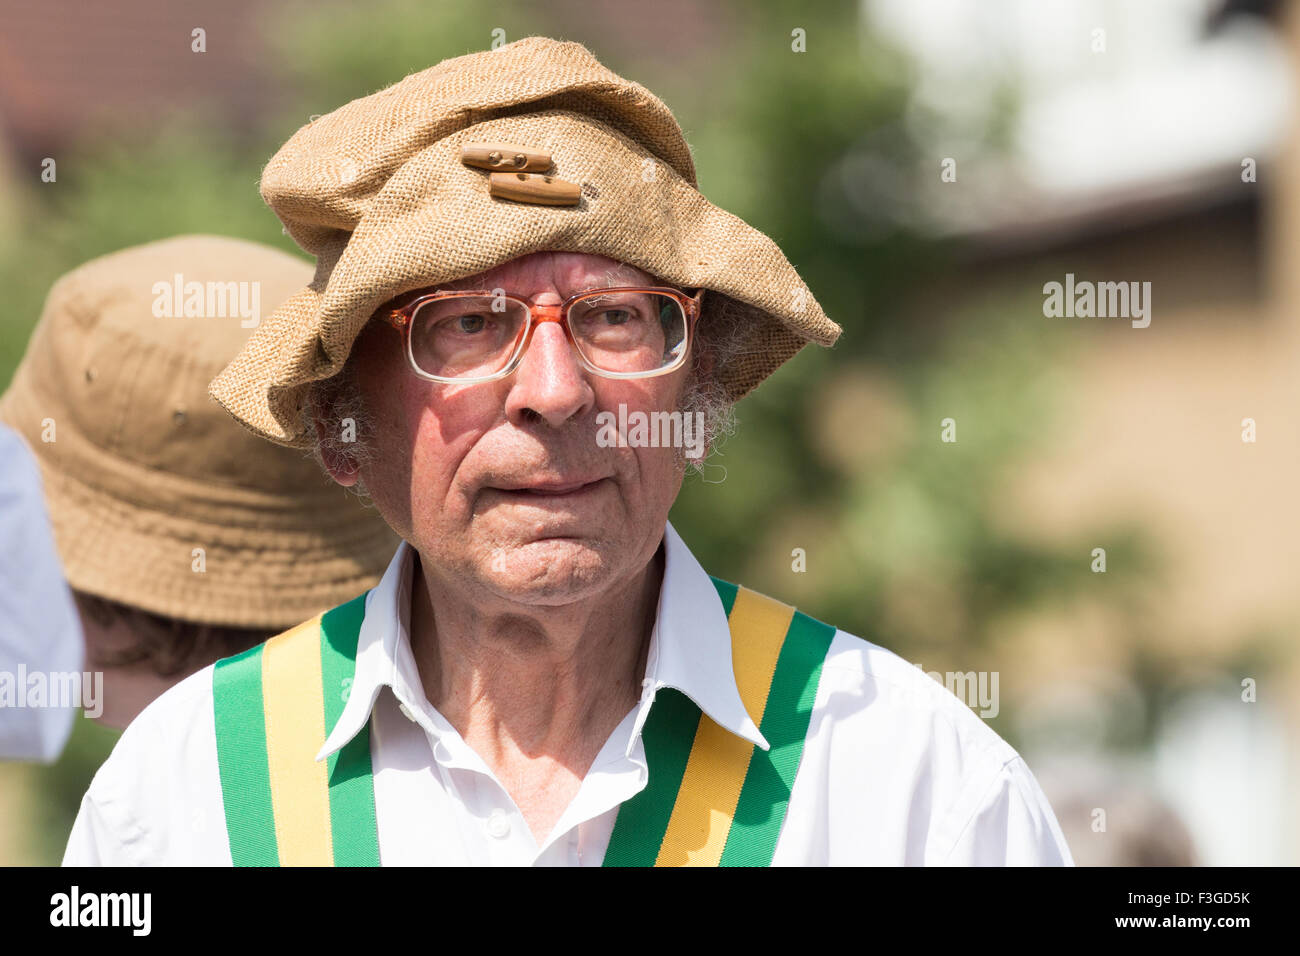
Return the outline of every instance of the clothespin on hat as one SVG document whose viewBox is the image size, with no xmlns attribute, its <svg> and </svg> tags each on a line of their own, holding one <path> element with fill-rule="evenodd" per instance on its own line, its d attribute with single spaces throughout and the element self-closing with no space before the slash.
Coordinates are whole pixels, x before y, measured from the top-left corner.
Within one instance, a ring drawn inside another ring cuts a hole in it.
<svg viewBox="0 0 1300 956">
<path fill-rule="evenodd" d="M 550 154 L 530 147 L 501 143 L 465 143 L 461 150 L 461 162 L 468 166 L 489 170 L 488 194 L 495 198 L 544 205 L 567 206 L 578 205 L 581 193 L 580 185 L 538 172 L 551 168 L 552 162 Z"/>
</svg>

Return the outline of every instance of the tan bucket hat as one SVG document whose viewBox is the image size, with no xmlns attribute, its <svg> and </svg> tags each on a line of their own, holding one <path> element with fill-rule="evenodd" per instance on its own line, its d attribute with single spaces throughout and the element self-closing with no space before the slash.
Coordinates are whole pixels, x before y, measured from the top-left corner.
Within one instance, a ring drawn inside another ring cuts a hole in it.
<svg viewBox="0 0 1300 956">
<path fill-rule="evenodd" d="M 398 543 L 376 512 L 327 479 L 316 464 L 299 452 L 269 445 L 236 424 L 206 394 L 209 381 L 245 343 L 261 303 L 280 302 L 310 278 L 310 264 L 268 247 L 226 238 L 191 235 L 157 242 L 94 259 L 60 279 L 53 287 L 20 367 L 0 402 L 0 417 L 24 436 L 40 463 L 56 541 L 69 583 L 78 590 L 181 620 L 236 627 L 282 630 L 355 596 L 377 581 Z"/>
<path fill-rule="evenodd" d="M 304 250 L 317 257 L 315 279 L 270 315 L 233 362 L 212 382 L 212 395 L 240 420 L 269 439 L 288 444 L 305 443 L 300 414 L 308 384 L 339 372 L 356 336 L 377 307 L 400 293 L 472 275 L 531 252 L 547 250 L 593 253 L 624 261 L 681 288 L 706 287 L 704 323 L 728 310 L 743 330 L 738 356 L 721 374 L 731 398 L 743 396 L 808 342 L 830 346 L 840 334 L 777 246 L 764 234 L 708 202 L 698 190 L 690 150 L 670 109 L 647 89 L 610 72 L 581 44 L 531 37 L 492 50 L 449 59 L 371 96 L 358 99 L 303 127 L 270 159 L 261 179 L 261 194 Z M 467 147 L 481 165 L 461 161 Z"/>
</svg>

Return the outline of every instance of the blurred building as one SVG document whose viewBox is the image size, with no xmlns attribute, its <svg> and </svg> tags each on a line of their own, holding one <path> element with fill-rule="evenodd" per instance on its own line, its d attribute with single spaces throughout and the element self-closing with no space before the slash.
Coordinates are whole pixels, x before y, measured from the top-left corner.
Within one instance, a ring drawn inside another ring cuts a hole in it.
<svg viewBox="0 0 1300 956">
<path fill-rule="evenodd" d="M 1005 635 L 1027 701 L 1026 724 L 1092 720 L 1096 712 L 1145 689 L 1106 687 L 1116 674 L 1153 666 L 1188 697 L 1160 719 L 1149 763 L 1118 790 L 1102 774 L 1069 774 L 1070 762 L 1096 760 L 1094 749 L 1027 755 L 1064 789 L 1048 795 L 1068 813 L 1091 812 L 1108 800 L 1157 827 L 1162 801 L 1186 824 L 1198 857 L 1207 864 L 1295 864 L 1300 856 L 1300 649 L 1294 641 L 1300 621 L 1300 507 L 1294 490 L 1300 486 L 1300 114 L 1293 95 L 1300 66 L 1300 8 L 1280 2 L 1187 2 L 1039 4 L 942 4 L 957 23 L 889 1 L 867 6 L 935 69 L 931 98 L 942 100 L 945 70 L 954 69 L 939 33 L 980 33 L 962 14 L 993 19 L 1003 40 L 969 43 L 956 75 L 1013 78 L 1021 90 L 1016 131 L 1003 157 L 967 153 L 943 136 L 960 122 L 922 124 L 935 149 L 933 184 L 926 187 L 931 228 L 955 240 L 959 260 L 942 282 L 919 291 L 911 305 L 916 322 L 974 300 L 1026 302 L 1025 322 L 1050 324 L 1060 358 L 1054 370 L 1066 411 L 1043 425 L 1043 444 L 1008 470 L 1003 514 L 1007 527 L 1026 537 L 1109 547 L 1109 531 L 1136 525 L 1155 543 L 1158 573 L 1110 563 L 1092 598 L 1027 619 Z M 1137 329 L 1125 318 L 1048 317 L 1037 308 L 1046 282 L 1064 282 L 1068 272 L 1078 281 L 1151 283 L 1151 325 Z M 1114 587 L 1143 574 L 1136 632 L 1113 602 Z M 1062 820 L 1082 861 L 1127 858 L 1075 845 L 1091 837 L 1086 820 Z M 957 182 L 941 182 L 938 164 L 948 155 L 957 158 Z M 964 109 L 982 105 L 967 93 Z"/>
</svg>

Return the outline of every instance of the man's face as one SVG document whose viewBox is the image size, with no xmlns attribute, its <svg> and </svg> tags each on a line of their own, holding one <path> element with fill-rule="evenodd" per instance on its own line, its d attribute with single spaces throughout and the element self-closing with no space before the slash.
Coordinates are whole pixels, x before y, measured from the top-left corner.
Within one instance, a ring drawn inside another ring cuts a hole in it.
<svg viewBox="0 0 1300 956">
<path fill-rule="evenodd" d="M 595 595 L 641 571 L 653 556 L 684 473 L 682 449 L 601 447 L 596 441 L 598 412 L 678 410 L 689 371 L 686 366 L 670 374 L 636 380 L 609 380 L 586 371 L 559 323 L 540 323 L 516 371 L 500 381 L 460 386 L 432 383 L 415 376 L 403 351 L 400 332 L 373 321 L 354 346 L 357 381 L 375 430 L 370 457 L 359 473 L 385 520 L 421 554 L 423 570 L 481 600 L 557 606 Z M 576 292 L 613 285 L 653 285 L 652 277 L 624 264 L 596 255 L 542 252 L 522 257 L 486 272 L 439 288 L 502 289 L 536 304 L 557 304 Z"/>
</svg>

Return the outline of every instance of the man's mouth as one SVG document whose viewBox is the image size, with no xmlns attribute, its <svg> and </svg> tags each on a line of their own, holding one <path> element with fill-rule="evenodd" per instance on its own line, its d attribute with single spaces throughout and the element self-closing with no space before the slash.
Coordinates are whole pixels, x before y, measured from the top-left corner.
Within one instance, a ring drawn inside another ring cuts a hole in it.
<svg viewBox="0 0 1300 956">
<path fill-rule="evenodd" d="M 540 499 L 576 496 L 594 492 L 604 485 L 610 479 L 606 478 L 596 478 L 588 480 L 566 481 L 540 481 L 521 484 L 517 486 L 499 487 L 492 489 L 508 495 Z"/>
</svg>

